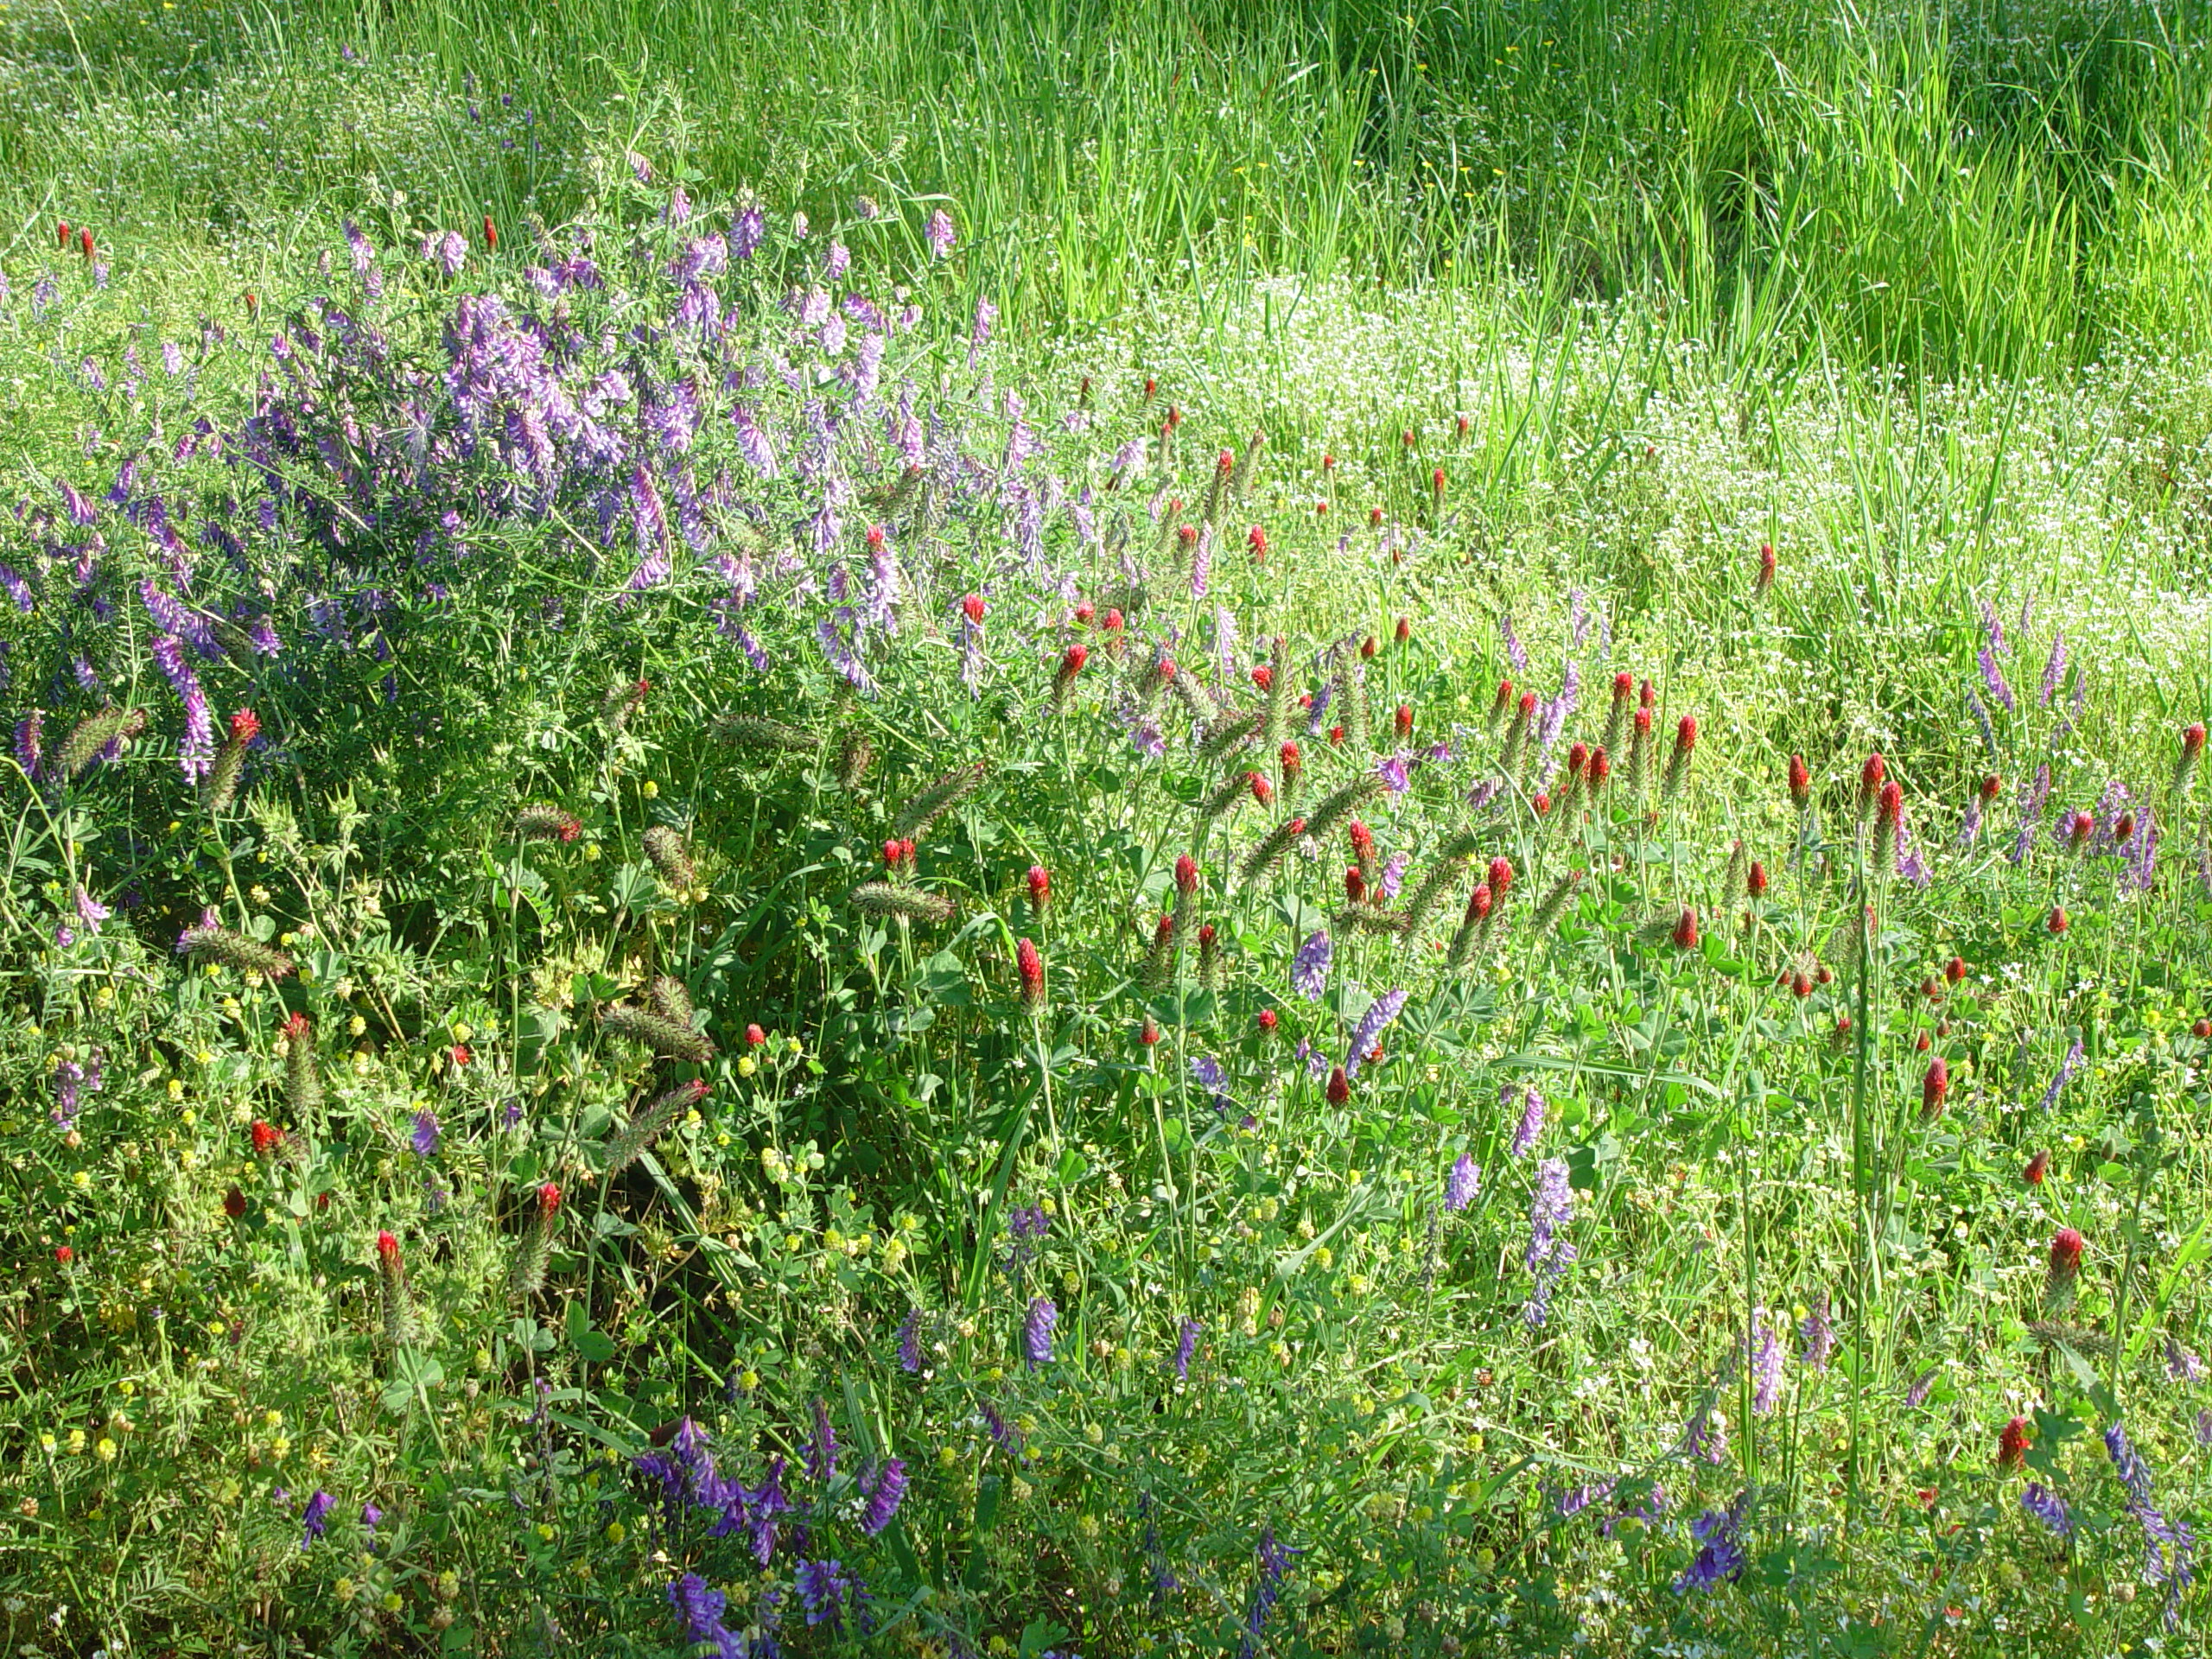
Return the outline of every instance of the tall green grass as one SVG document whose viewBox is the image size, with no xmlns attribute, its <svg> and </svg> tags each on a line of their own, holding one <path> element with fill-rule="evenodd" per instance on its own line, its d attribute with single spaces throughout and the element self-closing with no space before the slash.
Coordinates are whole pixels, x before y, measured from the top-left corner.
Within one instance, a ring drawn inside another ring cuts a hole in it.
<svg viewBox="0 0 2212 1659">
<path fill-rule="evenodd" d="M 1646 298 L 1677 334 L 1722 346 L 1755 372 L 1818 356 L 1953 372 L 2067 367 L 2132 339 L 2196 346 L 2212 294 L 2199 252 L 2212 207 L 2203 138 L 2212 106 L 2203 3 L 1816 6 L 1770 0 L 1607 0 L 1399 9 L 1364 0 L 1262 5 L 1160 0 L 864 0 L 823 10 L 582 0 L 520 8 L 474 0 L 308 1 L 270 10 L 36 5 L 0 15 L 0 194 L 17 226 L 70 211 L 116 226 L 128 257 L 266 232 L 273 215 L 389 210 L 392 189 L 448 218 L 566 216 L 588 195 L 593 171 L 633 150 L 712 194 L 758 187 L 827 216 L 864 192 L 887 201 L 948 201 L 979 242 L 968 269 L 1026 327 L 1115 318 L 1164 288 L 1224 294 L 1262 271 L 1382 283 L 1490 283 L 1505 271 L 1562 298 Z"/>
</svg>

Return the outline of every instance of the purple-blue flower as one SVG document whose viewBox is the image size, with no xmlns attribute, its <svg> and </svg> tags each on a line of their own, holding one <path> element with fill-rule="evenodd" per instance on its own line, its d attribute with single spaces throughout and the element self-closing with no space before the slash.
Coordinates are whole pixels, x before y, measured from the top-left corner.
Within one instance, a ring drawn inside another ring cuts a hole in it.
<svg viewBox="0 0 2212 1659">
<path fill-rule="evenodd" d="M 1457 1213 L 1466 1209 L 1476 1195 L 1478 1188 L 1480 1172 L 1469 1155 L 1463 1153 L 1450 1168 L 1446 1180 L 1444 1203 L 1447 1211 Z"/>
<path fill-rule="evenodd" d="M 1292 966 L 1291 982 L 1294 992 L 1309 1001 L 1319 1001 L 1325 990 L 1332 955 L 1332 943 L 1328 933 L 1325 930 L 1315 931 L 1304 941 L 1296 954 Z"/>
<path fill-rule="evenodd" d="M 1546 1100 L 1532 1085 L 1522 1085 L 1523 1098 L 1521 1114 L 1510 1146 L 1511 1155 L 1517 1157 L 1526 1156 L 1535 1148 L 1545 1125 L 1548 1106 Z M 1501 1087 L 1500 1107 L 1510 1108 L 1516 1085 L 1508 1084 Z"/>
<path fill-rule="evenodd" d="M 1566 1160 L 1550 1158 L 1540 1165 L 1530 1206 L 1531 1236 L 1523 1259 L 1535 1283 L 1522 1316 L 1529 1325 L 1540 1326 L 1548 1321 L 1550 1298 L 1558 1282 L 1576 1257 L 1575 1247 L 1560 1234 L 1572 1221 L 1573 1204 Z"/>
<path fill-rule="evenodd" d="M 334 1504 L 334 1498 L 327 1491 L 318 1490 L 309 1497 L 302 1513 L 303 1530 L 302 1546 L 303 1549 L 325 1535 L 329 1514 Z"/>
<path fill-rule="evenodd" d="M 1033 1369 L 1049 1363 L 1052 1357 L 1052 1336 L 1058 1315 L 1050 1298 L 1038 1296 L 1030 1302 L 1024 1322 L 1023 1345 L 1027 1362 Z"/>
<path fill-rule="evenodd" d="M 1187 1381 L 1190 1364 L 1194 1356 L 1197 1342 L 1202 1330 L 1202 1323 L 1195 1318 L 1186 1317 L 1180 1321 L 1173 1366 L 1179 1380 Z"/>
<path fill-rule="evenodd" d="M 2031 1482 L 2022 1491 L 2020 1502 L 2024 1511 L 2061 1539 L 2067 1537 L 2072 1532 L 2073 1523 L 2069 1508 L 2062 1498 L 2038 1483 Z"/>
<path fill-rule="evenodd" d="M 1408 992 L 1401 988 L 1386 992 L 1368 1007 L 1355 1027 L 1344 1065 L 1347 1080 L 1357 1076 L 1364 1058 L 1373 1050 L 1381 1033 L 1398 1017 L 1408 998 Z"/>
<path fill-rule="evenodd" d="M 1745 1560 L 1738 1536 L 1749 1493 L 1740 1494 L 1726 1511 L 1707 1510 L 1692 1524 L 1693 1540 L 1700 1546 L 1698 1554 L 1688 1568 L 1672 1585 L 1676 1595 L 1713 1591 L 1722 1582 L 1736 1579 L 1742 1572 Z"/>
<path fill-rule="evenodd" d="M 827 1624 L 832 1636 L 841 1633 L 844 1615 L 849 1612 L 858 1620 L 862 1617 L 866 1592 L 860 1580 L 844 1569 L 841 1561 L 832 1559 L 802 1562 L 796 1571 L 795 1586 L 810 1627 Z"/>
<path fill-rule="evenodd" d="M 436 1153 L 441 1139 L 441 1126 L 434 1112 L 426 1107 L 417 1111 L 414 1116 L 410 1143 L 418 1156 L 427 1158 Z"/>
<path fill-rule="evenodd" d="M 887 1459 L 878 1470 L 870 1486 L 861 1521 L 861 1530 L 871 1538 L 882 1533 L 895 1516 L 908 1484 L 903 1460 L 894 1458 Z"/>
</svg>

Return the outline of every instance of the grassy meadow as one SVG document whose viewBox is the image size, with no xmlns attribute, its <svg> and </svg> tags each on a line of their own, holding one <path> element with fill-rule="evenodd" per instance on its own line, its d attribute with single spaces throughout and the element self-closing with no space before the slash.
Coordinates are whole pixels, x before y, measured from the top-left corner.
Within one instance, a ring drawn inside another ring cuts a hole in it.
<svg viewBox="0 0 2212 1659">
<path fill-rule="evenodd" d="M 0 1624 L 15 1655 L 2184 1655 L 2203 1647 L 2212 1177 L 2212 7 L 2164 3 L 1593 0 L 1576 4 L 868 0 L 829 8 L 411 0 L 246 6 L 0 0 Z"/>
</svg>

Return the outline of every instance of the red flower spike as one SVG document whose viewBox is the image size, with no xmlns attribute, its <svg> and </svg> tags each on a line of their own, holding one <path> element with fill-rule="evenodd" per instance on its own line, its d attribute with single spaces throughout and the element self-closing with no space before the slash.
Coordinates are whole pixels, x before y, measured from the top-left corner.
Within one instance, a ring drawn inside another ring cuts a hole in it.
<svg viewBox="0 0 2212 1659">
<path fill-rule="evenodd" d="M 2079 1231 L 2070 1227 L 2059 1230 L 2052 1237 L 2049 1249 L 2049 1271 L 2054 1278 L 2069 1278 L 2078 1270 L 2086 1243 Z"/>
<path fill-rule="evenodd" d="M 1945 978 L 1952 984 L 1956 985 L 1964 979 L 1967 971 L 1967 965 L 1960 957 L 1955 956 L 1945 963 L 1944 973 Z"/>
<path fill-rule="evenodd" d="M 1652 730 L 1653 718 L 1651 709 L 1639 706 L 1633 717 L 1634 731 L 1647 738 Z"/>
<path fill-rule="evenodd" d="M 1045 968 L 1039 952 L 1033 941 L 1025 938 L 1017 942 L 1016 962 L 1021 1001 L 1033 1008 L 1043 1002 L 1046 988 Z"/>
<path fill-rule="evenodd" d="M 1698 738 L 1698 725 L 1694 715 L 1684 715 L 1678 723 L 1675 744 L 1677 751 L 1685 753 L 1694 750 Z"/>
<path fill-rule="evenodd" d="M 1198 931 L 1198 940 L 1202 952 L 1210 953 L 1215 946 L 1217 938 L 1217 929 L 1211 924 L 1202 924 Z"/>
<path fill-rule="evenodd" d="M 1174 880 L 1179 893 L 1188 895 L 1195 891 L 1198 882 L 1199 868 L 1194 858 L 1187 853 L 1179 856 L 1174 865 Z"/>
<path fill-rule="evenodd" d="M 1531 691 L 1522 693 L 1518 701 L 1517 709 L 1519 715 L 1523 718 L 1533 718 L 1537 706 L 1537 699 L 1535 694 Z"/>
<path fill-rule="evenodd" d="M 896 838 L 885 841 L 882 849 L 884 861 L 887 868 L 895 871 L 900 863 L 903 848 L 903 842 Z"/>
<path fill-rule="evenodd" d="M 281 1147 L 285 1139 L 284 1132 L 263 1120 L 256 1120 L 251 1123 L 251 1136 L 252 1148 L 257 1156 L 268 1156 Z"/>
<path fill-rule="evenodd" d="M 1878 752 L 1871 754 L 1863 765 L 1860 783 L 1861 810 L 1871 804 L 1881 791 L 1885 775 L 1885 763 L 1881 754 Z"/>
<path fill-rule="evenodd" d="M 2183 757 L 2186 760 L 2194 760 L 2202 754 L 2206 744 L 2206 726 L 2202 722 L 2196 722 L 2184 728 L 2182 734 Z"/>
<path fill-rule="evenodd" d="M 2069 822 L 2069 842 L 2072 849 L 2078 852 L 2085 843 L 2094 828 L 2094 817 L 2088 810 L 2076 810 Z"/>
<path fill-rule="evenodd" d="M 1470 431 L 1471 417 L 1463 414 L 1458 416 L 1456 425 L 1457 435 L 1463 437 Z"/>
<path fill-rule="evenodd" d="M 469 1048 L 464 1044 L 454 1044 L 448 1051 L 448 1056 L 452 1065 L 457 1068 L 464 1067 L 472 1063 L 473 1056 Z"/>
<path fill-rule="evenodd" d="M 231 718 L 230 728 L 232 741 L 242 745 L 251 741 L 260 734 L 261 725 L 257 714 L 250 708 L 241 708 L 234 712 Z"/>
<path fill-rule="evenodd" d="M 1633 676 L 1624 670 L 1614 676 L 1612 697 L 1616 702 L 1625 702 L 1635 694 L 1635 680 Z"/>
<path fill-rule="evenodd" d="M 1509 889 L 1515 877 L 1515 873 L 1510 859 L 1499 855 L 1490 861 L 1487 872 L 1487 882 L 1495 895 L 1502 898 Z"/>
<path fill-rule="evenodd" d="M 1049 872 L 1042 865 L 1033 865 L 1028 870 L 1027 879 L 1029 896 L 1033 907 L 1041 912 L 1048 904 L 1051 887 Z"/>
<path fill-rule="evenodd" d="M 1329 741 L 1332 747 L 1342 746 L 1344 735 L 1344 728 L 1341 725 L 1335 725 L 1331 728 L 1329 734 Z"/>
<path fill-rule="evenodd" d="M 92 233 L 87 229 L 80 229 L 79 233 L 80 251 L 83 257 L 88 262 L 92 261 L 95 253 L 95 245 Z"/>
<path fill-rule="evenodd" d="M 1260 1011 L 1256 1017 L 1256 1023 L 1262 1033 L 1270 1034 L 1275 1032 L 1279 1024 L 1279 1017 L 1273 1008 L 1266 1008 Z"/>
<path fill-rule="evenodd" d="M 1488 917 L 1494 906 L 1496 896 L 1493 887 L 1488 882 L 1477 885 L 1471 893 L 1466 913 L 1466 920 L 1472 922 L 1480 922 Z"/>
<path fill-rule="evenodd" d="M 1254 798 L 1261 806 L 1267 806 L 1272 803 L 1274 794 L 1274 787 L 1263 774 L 1255 771 L 1248 773 L 1248 783 Z"/>
<path fill-rule="evenodd" d="M 1415 441 L 1414 433 L 1408 429 L 1402 432 L 1402 444 L 1406 449 L 1410 449 L 1414 446 Z"/>
<path fill-rule="evenodd" d="M 1402 615 L 1397 619 L 1395 632 L 1395 642 L 1402 645 L 1408 643 L 1411 636 L 1410 622 L 1408 617 Z"/>
<path fill-rule="evenodd" d="M 303 1013 L 295 1012 L 286 1019 L 280 1029 L 288 1040 L 296 1042 L 305 1039 L 311 1030 L 310 1020 Z"/>
<path fill-rule="evenodd" d="M 980 626 L 983 621 L 986 613 L 986 603 L 979 594 L 970 593 L 961 601 L 961 607 L 969 623 L 974 626 Z"/>
<path fill-rule="evenodd" d="M 1198 538 L 1198 531 L 1193 525 L 1185 524 L 1179 527 L 1177 536 L 1181 547 L 1186 553 L 1194 548 Z"/>
<path fill-rule="evenodd" d="M 1793 995 L 1801 1000 L 1809 997 L 1812 988 L 1811 980 L 1804 972 L 1799 971 L 1791 977 L 1789 988 Z"/>
<path fill-rule="evenodd" d="M 1699 918 L 1695 907 L 1685 907 L 1673 931 L 1673 942 L 1678 948 L 1687 950 L 1697 949 L 1700 944 Z"/>
<path fill-rule="evenodd" d="M 1106 613 L 1102 625 L 1104 631 L 1109 634 L 1121 632 L 1124 626 L 1122 613 L 1118 608 L 1109 608 Z"/>
<path fill-rule="evenodd" d="M 1647 678 L 1642 682 L 1639 692 L 1639 705 L 1645 709 L 1656 708 L 1656 689 L 1650 679 Z"/>
<path fill-rule="evenodd" d="M 1370 659 L 1375 656 L 1377 647 L 1376 639 L 1370 634 L 1363 639 L 1360 650 L 1363 659 Z"/>
<path fill-rule="evenodd" d="M 1879 792 L 1878 818 L 1879 823 L 1894 828 L 1900 821 L 1902 804 L 1902 787 L 1893 780 L 1883 785 Z"/>
<path fill-rule="evenodd" d="M 1941 1113 L 1946 1102 L 1949 1080 L 1948 1064 L 1942 1057 L 1937 1056 L 1930 1063 L 1923 1077 L 1923 1112 L 1924 1116 L 1931 1118 Z"/>
<path fill-rule="evenodd" d="M 2199 1018 L 2191 1027 L 2191 1034 L 2199 1040 L 2212 1039 L 2212 1019 Z"/>
<path fill-rule="evenodd" d="M 1302 770 L 1302 756 L 1298 744 L 1294 741 L 1286 741 L 1281 745 L 1279 755 L 1281 768 L 1287 779 L 1294 779 Z"/>
<path fill-rule="evenodd" d="M 1344 1069 L 1340 1065 L 1332 1068 L 1325 1087 L 1325 1097 L 1332 1105 L 1344 1105 L 1350 1098 L 1350 1085 Z"/>
<path fill-rule="evenodd" d="M 2001 778 L 1995 774 L 1991 774 L 1985 777 L 1980 787 L 1980 796 L 1985 802 L 1994 801 L 2002 788 Z"/>
<path fill-rule="evenodd" d="M 1336 464 L 1336 460 L 1332 454 L 1325 452 L 1321 463 L 1325 476 L 1331 473 Z"/>
<path fill-rule="evenodd" d="M 397 1267 L 401 1257 L 401 1245 L 396 1236 L 389 1230 L 382 1230 L 377 1236 L 375 1246 L 379 1260 L 387 1267 Z"/>
<path fill-rule="evenodd" d="M 1263 563 L 1268 550 L 1268 543 L 1265 531 L 1262 526 L 1255 524 L 1251 526 L 1248 533 L 1248 544 L 1252 553 L 1255 563 Z"/>
<path fill-rule="evenodd" d="M 2030 1440 L 2027 1421 L 2024 1416 L 2016 1415 L 2008 1421 L 2000 1432 L 1998 1463 L 2000 1471 L 2021 1468 Z"/>
<path fill-rule="evenodd" d="M 1096 613 L 1094 606 L 1088 600 L 1077 604 L 1073 613 L 1073 619 L 1077 626 L 1088 627 L 1093 620 Z"/>
<path fill-rule="evenodd" d="M 1083 670 L 1087 661 L 1088 654 L 1086 646 L 1077 644 L 1068 647 L 1062 659 L 1059 672 L 1062 682 L 1072 681 Z"/>
<path fill-rule="evenodd" d="M 1586 744 L 1578 741 L 1572 745 L 1567 762 L 1567 769 L 1570 776 L 1579 776 L 1587 763 L 1589 756 L 1589 749 Z"/>
<path fill-rule="evenodd" d="M 1160 1030 L 1154 1018 L 1147 1016 L 1141 1022 L 1139 1035 L 1141 1043 L 1147 1048 L 1157 1045 L 1160 1039 Z"/>
<path fill-rule="evenodd" d="M 496 252 L 499 239 L 496 227 L 492 217 L 488 213 L 483 217 L 482 228 L 485 245 L 487 251 Z"/>
<path fill-rule="evenodd" d="M 1168 912 L 1161 914 L 1156 925 L 1154 944 L 1156 949 L 1164 948 L 1170 943 L 1173 932 L 1175 918 L 1173 912 Z"/>
<path fill-rule="evenodd" d="M 1365 897 L 1365 884 L 1363 876 L 1357 865 L 1346 867 L 1344 875 L 1344 886 L 1348 901 L 1356 904 L 1362 902 Z"/>
<path fill-rule="evenodd" d="M 1154 397 L 1157 392 L 1158 383 L 1156 377 L 1147 377 L 1145 385 L 1145 398 L 1147 404 Z"/>
<path fill-rule="evenodd" d="M 1809 770 L 1801 754 L 1792 753 L 1789 763 L 1788 783 L 1789 794 L 1796 804 L 1802 807 L 1808 799 L 1811 783 Z"/>
<path fill-rule="evenodd" d="M 2028 1162 L 2023 1171 L 2023 1184 L 2032 1186 L 2043 1185 L 2047 1173 L 2050 1155 L 2048 1151 L 2037 1151 Z"/>
<path fill-rule="evenodd" d="M 1272 690 L 1273 673 L 1271 666 L 1261 664 L 1250 671 L 1250 679 L 1255 687 L 1264 692 Z"/>
<path fill-rule="evenodd" d="M 1592 751 L 1586 770 L 1586 784 L 1592 791 L 1603 785 L 1610 773 L 1611 762 L 1605 747 L 1599 747 Z"/>
<path fill-rule="evenodd" d="M 537 1189 L 537 1195 L 539 1214 L 543 1220 L 550 1222 L 557 1211 L 561 1202 L 562 1193 L 558 1185 L 550 1181 L 543 1184 Z"/>
<path fill-rule="evenodd" d="M 1398 736 L 1402 740 L 1410 736 L 1413 727 L 1413 712 L 1408 705 L 1400 704 L 1395 712 L 1395 727 Z"/>
<path fill-rule="evenodd" d="M 2054 906 L 2049 915 L 2046 924 L 2048 931 L 2054 936 L 2064 934 L 2071 925 L 2063 906 Z"/>
<path fill-rule="evenodd" d="M 72 234 L 72 228 L 67 220 L 57 221 L 58 245 L 60 250 L 66 251 L 70 244 Z"/>
<path fill-rule="evenodd" d="M 1515 703 L 1514 683 L 1508 677 L 1499 683 L 1493 706 L 1493 714 L 1502 714 Z"/>
<path fill-rule="evenodd" d="M 1833 971 L 1827 964 L 1821 963 L 1815 969 L 1816 982 L 1824 987 L 1828 985 L 1833 982 L 1834 976 Z"/>
<path fill-rule="evenodd" d="M 248 1202 L 239 1187 L 233 1185 L 229 1189 L 222 1203 L 222 1208 L 226 1216 L 234 1220 L 244 1217 L 248 1207 Z"/>
<path fill-rule="evenodd" d="M 1541 791 L 1533 798 L 1532 805 L 1535 812 L 1540 816 L 1547 815 L 1551 808 L 1552 801 L 1549 792 Z"/>
<path fill-rule="evenodd" d="M 2136 828 L 2136 822 L 2133 811 L 2120 813 L 2113 826 L 2113 838 L 2116 844 L 2123 844 L 2132 840 Z"/>
<path fill-rule="evenodd" d="M 744 1037 L 748 1046 L 758 1047 L 765 1045 L 767 1039 L 766 1033 L 758 1023 L 749 1023 L 745 1029 Z"/>
<path fill-rule="evenodd" d="M 65 1244 L 55 1248 L 54 1253 L 55 1262 L 65 1268 L 73 1263 L 75 1253 L 71 1246 Z"/>
<path fill-rule="evenodd" d="M 1747 891 L 1752 898 L 1763 897 L 1769 888 L 1769 878 L 1761 861 L 1753 860 L 1748 869 L 1746 880 Z"/>
<path fill-rule="evenodd" d="M 1329 510 L 1329 504 L 1326 499 L 1319 499 L 1316 501 L 1314 510 L 1317 516 L 1325 516 Z"/>
<path fill-rule="evenodd" d="M 873 551 L 881 550 L 885 543 L 886 532 L 880 524 L 871 524 L 866 533 L 866 544 Z"/>
<path fill-rule="evenodd" d="M 1916 1052 L 1927 1052 L 1932 1046 L 1930 1038 L 1926 1032 L 1923 1031 L 1916 1037 L 1915 1048 Z"/>
<path fill-rule="evenodd" d="M 1226 475 L 1233 472 L 1235 465 L 1235 457 L 1232 451 L 1225 448 L 1219 451 L 1217 462 L 1217 471 L 1222 474 Z"/>
</svg>

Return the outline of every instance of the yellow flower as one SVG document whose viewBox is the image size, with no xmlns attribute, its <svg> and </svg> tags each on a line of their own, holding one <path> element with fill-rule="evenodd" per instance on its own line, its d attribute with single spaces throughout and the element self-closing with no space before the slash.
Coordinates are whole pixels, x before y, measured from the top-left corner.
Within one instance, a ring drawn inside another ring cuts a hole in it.
<svg viewBox="0 0 2212 1659">
<path fill-rule="evenodd" d="M 172 1077 L 167 1083 L 167 1095 L 172 1102 L 182 1100 L 185 1091 L 183 1084 L 181 1079 Z"/>
<path fill-rule="evenodd" d="M 364 1017 L 357 1014 L 348 1020 L 348 1033 L 357 1038 L 365 1033 L 366 1022 Z"/>
<path fill-rule="evenodd" d="M 643 784 L 641 791 L 645 798 L 649 799 L 657 798 L 659 792 L 657 783 L 649 779 Z"/>
<path fill-rule="evenodd" d="M 540 1522 L 534 1530 L 542 1541 L 551 1542 L 556 1535 L 555 1529 L 549 1523 Z"/>
<path fill-rule="evenodd" d="M 257 884 L 250 890 L 249 897 L 255 906 L 266 906 L 270 901 L 271 895 L 267 888 Z"/>
<path fill-rule="evenodd" d="M 67 1440 L 68 1450 L 73 1454 L 81 1454 L 86 1447 L 87 1437 L 86 1431 L 80 1427 L 70 1430 Z"/>
<path fill-rule="evenodd" d="M 42 1450 L 51 1453 L 56 1447 L 56 1438 L 51 1431 L 41 1431 L 38 1437 L 38 1443 Z"/>
<path fill-rule="evenodd" d="M 341 1576 L 333 1586 L 334 1594 L 341 1601 L 351 1601 L 355 1592 L 356 1586 L 352 1579 Z"/>
<path fill-rule="evenodd" d="M 751 1056 L 740 1057 L 737 1065 L 739 1075 L 742 1077 L 749 1078 L 755 1075 L 758 1068 L 756 1063 Z"/>
<path fill-rule="evenodd" d="M 474 1028 L 465 1022 L 454 1024 L 452 1029 L 454 1038 L 456 1042 L 467 1043 L 474 1034 Z"/>
<path fill-rule="evenodd" d="M 104 1436 L 96 1443 L 95 1452 L 99 1459 L 105 1462 L 112 1462 L 118 1454 L 118 1445 L 112 1439 Z"/>
<path fill-rule="evenodd" d="M 397 1614 L 402 1611 L 404 1605 L 403 1599 L 397 1592 L 392 1592 L 386 1594 L 381 1605 L 386 1614 Z"/>
<path fill-rule="evenodd" d="M 605 1530 L 605 1536 L 609 1544 L 620 1545 L 626 1536 L 626 1530 L 621 1521 L 616 1520 L 609 1522 Z"/>
</svg>

